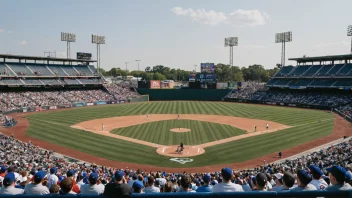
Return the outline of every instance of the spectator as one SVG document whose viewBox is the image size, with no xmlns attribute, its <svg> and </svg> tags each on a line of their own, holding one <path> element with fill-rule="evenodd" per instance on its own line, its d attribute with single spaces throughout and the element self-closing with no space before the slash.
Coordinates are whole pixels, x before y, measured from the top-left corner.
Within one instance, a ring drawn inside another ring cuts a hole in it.
<svg viewBox="0 0 352 198">
<path fill-rule="evenodd" d="M 192 190 L 191 179 L 189 175 L 183 175 L 181 178 L 180 183 L 180 187 L 181 187 L 178 192 L 194 192 L 196 191 Z"/>
<path fill-rule="evenodd" d="M 255 178 L 256 178 L 256 188 L 254 188 L 258 191 L 266 191 L 267 189 L 268 180 L 266 174 L 262 173 L 258 173 L 260 174 L 257 174 Z"/>
<path fill-rule="evenodd" d="M 81 186 L 81 194 L 84 195 L 99 195 L 104 193 L 104 189 L 101 189 L 97 184 L 97 180 L 99 179 L 99 175 L 96 173 L 94 172 L 90 174 L 88 179 L 89 183 Z"/>
<path fill-rule="evenodd" d="M 329 171 L 329 177 L 332 185 L 326 188 L 326 191 L 330 191 L 345 190 L 351 190 L 352 188 L 349 184 L 347 184 L 345 185 L 346 170 L 342 167 L 338 166 L 337 167 L 336 165 L 326 169 L 328 173 Z"/>
<path fill-rule="evenodd" d="M 129 197 L 132 193 L 132 189 L 127 183 L 126 185 L 126 181 L 124 177 L 124 172 L 122 171 L 116 171 L 114 175 L 114 182 L 112 183 L 110 183 L 105 186 L 104 197 L 108 197 L 113 198 L 120 196 L 125 197 Z"/>
<path fill-rule="evenodd" d="M 210 186 L 210 182 L 211 178 L 210 174 L 205 174 L 203 177 L 204 185 L 203 185 L 198 188 L 197 188 L 196 192 L 212 192 L 212 186 Z"/>
<path fill-rule="evenodd" d="M 132 176 L 132 180 L 129 180 L 128 182 L 128 186 L 129 184 L 131 188 L 134 182 L 136 182 L 138 177 L 137 174 L 133 174 Z"/>
<path fill-rule="evenodd" d="M 66 174 L 67 178 L 71 179 L 73 183 L 72 191 L 76 193 L 76 194 L 80 193 L 80 189 L 78 185 L 76 183 L 75 178 L 74 180 L 75 172 L 74 170 L 68 170 Z"/>
<path fill-rule="evenodd" d="M 61 195 L 65 195 L 78 194 L 72 191 L 74 184 L 72 179 L 70 178 L 65 178 L 65 180 L 64 178 L 60 184 L 60 189 L 61 187 L 60 194 Z"/>
<path fill-rule="evenodd" d="M 311 174 L 310 176 L 305 170 L 298 170 L 297 173 L 297 182 L 298 186 L 292 189 L 292 191 L 296 191 L 313 190 L 317 190 L 317 189 L 314 185 L 310 184 L 309 184 L 312 180 Z"/>
<path fill-rule="evenodd" d="M 144 193 L 143 190 L 144 186 L 139 182 L 134 182 L 132 186 L 133 190 L 133 193 Z"/>
<path fill-rule="evenodd" d="M 50 175 L 48 177 L 48 189 L 52 188 L 51 187 L 51 185 L 59 183 L 58 182 L 58 177 L 55 175 L 57 170 L 56 167 L 52 167 L 50 170 Z"/>
<path fill-rule="evenodd" d="M 276 173 L 275 175 L 274 173 L 275 183 L 276 184 L 271 190 L 271 191 L 280 192 L 282 190 L 283 184 L 283 176 L 285 176 L 281 173 Z"/>
<path fill-rule="evenodd" d="M 39 171 L 34 175 L 34 179 L 33 182 L 35 183 L 31 183 L 27 185 L 26 186 L 24 190 L 24 194 L 31 195 L 39 195 L 50 194 L 49 190 L 46 185 L 45 187 L 42 183 L 44 182 L 44 178 L 46 177 L 46 172 L 44 171 Z"/>
<path fill-rule="evenodd" d="M 243 189 L 240 185 L 232 183 L 231 180 L 233 176 L 233 174 L 232 169 L 228 168 L 223 168 L 221 171 L 221 173 L 223 181 L 220 183 L 213 186 L 213 192 L 242 192 L 243 190 Z"/>
<path fill-rule="evenodd" d="M 283 184 L 281 190 L 282 191 L 286 191 L 290 190 L 293 186 L 295 182 L 295 179 L 294 175 L 290 174 L 292 173 L 285 172 L 283 175 Z"/>
<path fill-rule="evenodd" d="M 173 186 L 172 182 L 169 181 L 167 182 L 166 183 L 163 187 L 163 191 L 161 192 L 165 193 L 168 193 L 172 192 Z"/>
<path fill-rule="evenodd" d="M 309 167 L 313 180 L 309 183 L 315 186 L 318 190 L 325 190 L 328 186 L 328 185 L 322 177 L 323 175 L 323 173 L 320 168 L 314 165 L 310 165 Z"/>
<path fill-rule="evenodd" d="M 23 194 L 24 192 L 24 190 L 23 189 L 15 188 L 15 176 L 14 172 L 11 172 L 5 175 L 3 182 L 3 186 L 4 187 L 0 188 L 0 194 L 5 195 L 12 195 Z"/>
<path fill-rule="evenodd" d="M 153 176 L 149 176 L 147 180 L 147 182 L 148 186 L 144 189 L 144 193 L 160 193 L 160 188 L 154 186 L 155 181 Z M 158 183 L 160 182 L 158 181 L 157 181 Z"/>
<path fill-rule="evenodd" d="M 59 194 L 60 190 L 60 187 L 56 184 L 52 184 L 49 190 L 50 194 Z"/>
</svg>

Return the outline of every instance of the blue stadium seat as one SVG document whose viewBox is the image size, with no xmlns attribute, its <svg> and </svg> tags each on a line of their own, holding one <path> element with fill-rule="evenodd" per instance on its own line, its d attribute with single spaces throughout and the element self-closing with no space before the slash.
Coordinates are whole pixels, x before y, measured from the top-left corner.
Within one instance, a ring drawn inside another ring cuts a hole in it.
<svg viewBox="0 0 352 198">
<path fill-rule="evenodd" d="M 48 70 L 45 64 L 25 64 L 38 76 L 54 76 L 54 74 Z"/>
<path fill-rule="evenodd" d="M 19 76 L 34 76 L 34 73 L 30 71 L 24 63 L 5 63 Z"/>
</svg>

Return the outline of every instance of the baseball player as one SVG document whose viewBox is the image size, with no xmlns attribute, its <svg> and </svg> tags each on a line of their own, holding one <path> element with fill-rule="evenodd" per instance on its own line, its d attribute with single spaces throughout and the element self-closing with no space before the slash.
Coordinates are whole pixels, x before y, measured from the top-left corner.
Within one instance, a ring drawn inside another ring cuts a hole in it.
<svg viewBox="0 0 352 198">
<path fill-rule="evenodd" d="M 104 131 L 104 124 L 102 124 L 102 131 Z"/>
<path fill-rule="evenodd" d="M 266 128 L 268 131 L 269 126 L 270 125 L 266 124 Z"/>
<path fill-rule="evenodd" d="M 178 113 L 178 121 L 180 119 L 180 115 Z"/>
<path fill-rule="evenodd" d="M 256 132 L 257 128 L 256 124 L 254 127 L 254 132 Z"/>
</svg>

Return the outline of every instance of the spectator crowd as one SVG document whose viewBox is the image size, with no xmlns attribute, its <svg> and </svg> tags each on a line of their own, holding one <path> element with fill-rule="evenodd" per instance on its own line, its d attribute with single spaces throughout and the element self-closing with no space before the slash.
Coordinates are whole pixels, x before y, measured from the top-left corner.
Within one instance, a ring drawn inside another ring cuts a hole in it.
<svg viewBox="0 0 352 198">
<path fill-rule="evenodd" d="M 30 195 L 61 194 L 103 195 L 107 197 L 128 196 L 134 193 L 167 193 L 190 192 L 237 192 L 260 191 L 304 191 L 308 190 L 323 191 L 352 190 L 352 176 L 351 172 L 352 158 L 352 139 L 346 139 L 339 143 L 297 158 L 285 160 L 279 163 L 265 164 L 252 169 L 240 170 L 233 170 L 229 168 L 224 168 L 217 172 L 205 173 L 167 173 L 162 171 L 152 172 L 142 169 L 132 170 L 127 167 L 123 169 L 69 161 L 57 156 L 54 151 L 43 150 L 30 142 L 26 143 L 4 135 L 0 133 L 0 154 L 1 158 L 0 165 L 0 194 L 26 194 Z"/>
<path fill-rule="evenodd" d="M 317 105 L 321 106 L 334 107 L 347 104 L 352 102 L 352 97 L 348 94 L 341 94 L 321 92 L 317 92 L 299 91 L 291 90 L 288 92 L 285 90 L 281 91 L 275 90 L 268 90 L 264 84 L 252 83 L 248 83 L 248 85 L 242 89 L 236 90 L 226 97 L 231 98 L 250 100 L 256 100 L 266 102 L 291 103 L 297 104 L 312 105 Z"/>
<path fill-rule="evenodd" d="M 107 89 L 106 90 L 102 89 L 69 90 L 51 91 L 35 91 L 13 92 L 0 92 L 0 112 L 4 112 L 22 108 L 23 107 L 30 107 L 47 106 L 60 105 L 72 103 L 77 102 L 87 102 L 92 103 L 98 101 L 100 101 L 127 100 L 125 99 L 138 97 L 138 93 L 134 89 L 130 89 L 129 85 L 125 84 L 118 85 L 116 84 L 108 84 L 103 86 Z"/>
</svg>

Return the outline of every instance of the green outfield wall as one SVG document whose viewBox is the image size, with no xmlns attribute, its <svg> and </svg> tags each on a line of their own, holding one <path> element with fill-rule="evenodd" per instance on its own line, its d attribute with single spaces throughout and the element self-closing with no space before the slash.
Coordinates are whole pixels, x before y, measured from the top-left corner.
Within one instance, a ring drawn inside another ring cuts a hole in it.
<svg viewBox="0 0 352 198">
<path fill-rule="evenodd" d="M 228 89 L 147 89 L 139 88 L 141 89 L 137 89 L 138 93 L 142 95 L 149 95 L 149 100 L 152 101 L 173 100 L 186 100 L 207 101 L 221 101 L 223 97 L 224 97 L 231 91 Z"/>
</svg>

